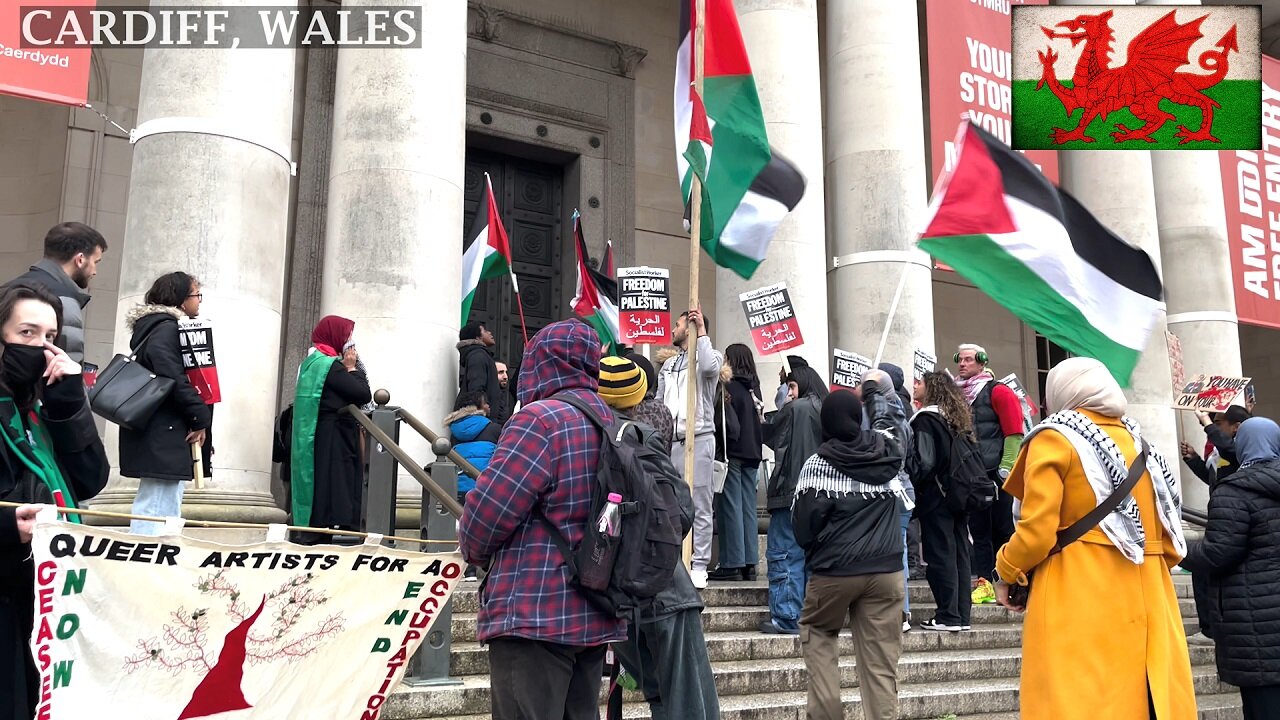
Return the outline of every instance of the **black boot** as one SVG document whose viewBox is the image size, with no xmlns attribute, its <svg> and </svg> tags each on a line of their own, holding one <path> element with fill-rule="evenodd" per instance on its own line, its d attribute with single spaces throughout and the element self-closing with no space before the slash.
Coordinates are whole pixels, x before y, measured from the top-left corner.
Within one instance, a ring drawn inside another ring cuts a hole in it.
<svg viewBox="0 0 1280 720">
<path fill-rule="evenodd" d="M 752 565 L 741 568 L 741 578 L 745 581 L 754 581 L 758 578 L 757 571 L 757 566 Z"/>
<path fill-rule="evenodd" d="M 742 577 L 743 568 L 728 568 L 719 566 L 714 570 L 708 572 L 708 580 L 725 581 L 731 581 L 738 580 Z"/>
</svg>

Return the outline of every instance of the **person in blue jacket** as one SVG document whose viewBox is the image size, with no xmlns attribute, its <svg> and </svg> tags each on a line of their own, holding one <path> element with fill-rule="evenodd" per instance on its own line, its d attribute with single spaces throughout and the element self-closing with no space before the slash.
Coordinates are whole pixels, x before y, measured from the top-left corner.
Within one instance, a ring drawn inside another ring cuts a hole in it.
<svg viewBox="0 0 1280 720">
<path fill-rule="evenodd" d="M 488 467 L 501 433 L 501 426 L 488 418 L 490 407 L 485 393 L 480 391 L 468 391 L 460 394 L 455 404 L 454 411 L 444 418 L 444 423 L 449 429 L 451 442 L 455 451 L 482 473 Z M 475 479 L 468 476 L 459 469 L 457 490 L 459 503 L 465 504 L 465 497 L 475 486 Z"/>
</svg>

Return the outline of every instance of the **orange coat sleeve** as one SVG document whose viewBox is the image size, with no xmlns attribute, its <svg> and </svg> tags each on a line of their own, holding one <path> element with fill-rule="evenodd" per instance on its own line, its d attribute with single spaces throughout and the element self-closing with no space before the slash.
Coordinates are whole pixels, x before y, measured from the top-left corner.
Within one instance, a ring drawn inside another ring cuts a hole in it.
<svg viewBox="0 0 1280 720">
<path fill-rule="evenodd" d="M 1025 445 L 1005 486 L 1006 491 L 1021 499 L 1021 513 L 1014 535 L 997 553 L 996 568 L 1002 580 L 1011 584 L 1026 584 L 1026 574 L 1046 559 L 1057 540 L 1057 534 L 1061 525 L 1061 512 L 1065 480 L 1075 459 L 1074 451 L 1069 441 L 1056 431 L 1045 430 L 1035 436 L 1030 443 Z"/>
</svg>

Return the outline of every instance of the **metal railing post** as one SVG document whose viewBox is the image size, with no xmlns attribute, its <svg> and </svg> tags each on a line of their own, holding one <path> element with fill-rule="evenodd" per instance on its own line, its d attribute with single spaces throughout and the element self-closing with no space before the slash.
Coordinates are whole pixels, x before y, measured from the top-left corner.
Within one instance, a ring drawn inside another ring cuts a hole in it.
<svg viewBox="0 0 1280 720">
<path fill-rule="evenodd" d="M 369 435 L 369 468 L 364 501 L 365 532 L 395 535 L 395 517 L 398 462 L 387 447 L 373 437 Z M 391 395 L 385 390 L 379 390 L 375 395 L 376 406 L 370 415 L 373 424 L 394 442 L 399 443 L 399 426 L 397 408 L 387 406 Z"/>
<path fill-rule="evenodd" d="M 410 686 L 457 685 L 463 682 L 450 677 L 452 602 L 451 598 L 441 610 L 432 628 L 407 667 L 404 682 Z M 439 500 L 424 492 L 421 513 L 421 538 L 429 540 L 457 541 L 457 519 Z M 457 466 L 448 458 L 452 447 L 447 439 L 437 437 L 431 445 L 436 458 L 431 467 L 431 479 L 451 497 L 457 493 Z"/>
</svg>

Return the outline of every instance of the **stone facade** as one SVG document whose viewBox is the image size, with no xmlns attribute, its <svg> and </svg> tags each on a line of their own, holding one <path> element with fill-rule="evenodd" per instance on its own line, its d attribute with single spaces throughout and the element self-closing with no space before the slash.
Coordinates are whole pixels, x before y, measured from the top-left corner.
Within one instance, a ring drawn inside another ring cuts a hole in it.
<svg viewBox="0 0 1280 720">
<path fill-rule="evenodd" d="M 611 239 L 619 262 L 671 268 L 674 308 L 687 304 L 689 255 L 674 160 L 672 83 L 678 1 L 493 0 L 461 7 L 457 0 L 426 1 L 429 47 L 410 52 L 325 49 L 220 52 L 95 50 L 89 102 L 125 129 L 162 117 L 201 117 L 218 124 L 224 134 L 167 132 L 129 143 L 128 135 L 92 112 L 0 96 L 0 277 L 13 277 L 38 258 L 42 232 L 59 220 L 82 220 L 100 229 L 112 244 L 92 288 L 86 357 L 102 366 L 128 340 L 120 319 L 156 273 L 182 267 L 205 280 L 206 313 L 215 321 L 223 382 L 231 397 L 216 413 L 215 479 L 208 491 L 188 493 L 188 504 L 205 516 L 273 520 L 269 443 L 272 418 L 287 399 L 313 323 L 325 311 L 353 316 L 373 383 L 434 426 L 451 399 L 467 151 L 503 154 L 560 168 L 558 299 L 566 317 L 574 279 L 570 212 L 578 206 L 593 256 Z M 926 206 L 925 136 L 927 99 L 920 90 L 917 42 L 889 46 L 875 40 L 880 28 L 919 25 L 915 4 L 864 0 L 736 0 L 774 146 L 798 163 L 810 183 L 805 199 L 779 230 L 773 252 L 754 280 L 745 283 L 703 261 L 699 283 L 717 347 L 749 340 L 736 295 L 747 288 L 785 280 L 791 287 L 807 342 L 798 352 L 825 373 L 833 346 L 874 355 L 891 297 L 905 267 L 907 287 L 888 340 L 885 358 L 909 366 L 913 349 L 935 350 L 944 366 L 959 342 L 984 343 L 999 375 L 1015 372 L 1035 395 L 1041 368 L 1036 335 L 958 276 L 930 268 L 909 244 Z M 1207 155 L 1138 152 L 1117 166 L 1112 152 L 1097 162 L 1083 155 L 1064 164 L 1063 182 L 1101 217 L 1164 262 L 1171 327 L 1182 339 L 1188 372 L 1236 370 L 1255 377 L 1262 413 L 1279 412 L 1280 367 L 1274 330 L 1236 326 L 1222 224 L 1219 174 Z M 1133 391 L 1141 416 L 1171 454 L 1176 435 L 1162 335 L 1156 335 Z M 1105 188 L 1145 189 L 1141 207 L 1114 207 Z M 116 478 L 102 501 L 113 509 L 127 507 L 131 486 Z M 418 494 L 413 482 L 402 482 L 402 522 L 410 525 Z M 779 358 L 760 360 L 768 401 Z"/>
</svg>

